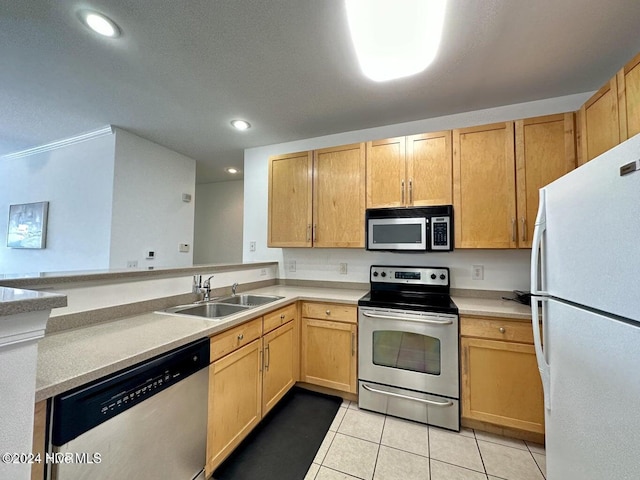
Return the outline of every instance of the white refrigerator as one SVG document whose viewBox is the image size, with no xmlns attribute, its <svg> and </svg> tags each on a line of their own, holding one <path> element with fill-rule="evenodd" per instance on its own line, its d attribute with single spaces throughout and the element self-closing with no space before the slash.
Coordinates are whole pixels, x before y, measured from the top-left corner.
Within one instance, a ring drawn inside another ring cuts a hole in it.
<svg viewBox="0 0 640 480">
<path fill-rule="evenodd" d="M 542 339 L 536 321 L 533 327 L 538 365 L 542 379 L 545 401 L 547 480 L 640 480 L 640 133 L 540 190 L 540 203 L 535 229 L 531 267 L 532 313 L 535 320 L 541 312 L 543 329 Z"/>
</svg>

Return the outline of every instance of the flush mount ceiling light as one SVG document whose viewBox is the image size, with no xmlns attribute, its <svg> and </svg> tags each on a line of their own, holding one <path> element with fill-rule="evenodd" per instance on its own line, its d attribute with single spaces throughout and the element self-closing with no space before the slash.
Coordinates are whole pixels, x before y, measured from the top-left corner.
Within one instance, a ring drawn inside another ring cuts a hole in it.
<svg viewBox="0 0 640 480">
<path fill-rule="evenodd" d="M 106 37 L 115 38 L 120 36 L 121 31 L 117 24 L 107 17 L 97 12 L 83 10 L 79 12 L 79 16 L 83 23 L 95 32 Z"/>
<path fill-rule="evenodd" d="M 226 167 L 225 171 L 231 174 L 237 174 L 238 172 L 239 171 L 235 168 L 231 167 L 227 168 Z"/>
<path fill-rule="evenodd" d="M 235 128 L 242 131 L 245 130 L 249 129 L 251 127 L 250 123 L 244 120 L 236 119 L 238 120 L 235 120 L 231 121 L 231 125 Z"/>
<path fill-rule="evenodd" d="M 349 29 L 361 69 L 368 78 L 379 82 L 409 76 L 423 71 L 434 59 L 440 44 L 447 0 L 345 0 Z"/>
</svg>

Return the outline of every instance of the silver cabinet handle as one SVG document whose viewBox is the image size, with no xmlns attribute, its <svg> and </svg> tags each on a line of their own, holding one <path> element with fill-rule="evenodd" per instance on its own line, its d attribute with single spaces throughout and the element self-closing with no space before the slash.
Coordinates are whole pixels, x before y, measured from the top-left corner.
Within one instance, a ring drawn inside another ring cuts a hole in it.
<svg viewBox="0 0 640 480">
<path fill-rule="evenodd" d="M 330 316 L 331 312 L 328 308 L 325 312 L 326 315 L 329 316 Z"/>
<path fill-rule="evenodd" d="M 514 218 L 512 218 L 512 242 L 516 242 L 516 219 Z"/>
<path fill-rule="evenodd" d="M 412 186 L 412 179 L 409 179 L 409 205 L 412 205 L 413 203 Z"/>
<path fill-rule="evenodd" d="M 351 344 L 352 356 L 355 356 L 355 333 L 352 333 L 351 336 Z"/>
<path fill-rule="evenodd" d="M 243 334 L 239 334 L 237 337 L 237 338 L 239 341 L 243 340 L 244 336 Z"/>
<path fill-rule="evenodd" d="M 525 216 L 524 218 L 523 216 L 521 220 L 522 226 L 522 241 L 525 242 L 527 241 L 526 221 L 526 220 Z"/>
<path fill-rule="evenodd" d="M 506 331 L 504 327 L 500 327 L 499 330 L 500 333 L 505 333 L 505 331 Z"/>
<path fill-rule="evenodd" d="M 373 388 L 366 384 L 362 384 L 362 387 L 366 390 L 371 392 L 390 396 L 408 400 L 415 401 L 421 403 L 438 407 L 448 407 L 453 405 L 453 401 L 437 402 L 433 401 L 424 399 L 416 398 L 396 393 L 388 392 L 380 390 Z"/>
<path fill-rule="evenodd" d="M 269 369 L 270 357 L 270 353 L 269 344 L 267 344 L 267 346 L 265 348 L 266 355 L 265 362 L 265 370 L 268 371 Z"/>
<path fill-rule="evenodd" d="M 317 224 L 314 224 L 312 230 L 312 240 L 314 244 L 316 242 L 317 228 Z"/>
<path fill-rule="evenodd" d="M 306 241 L 309 242 L 311 241 L 311 224 L 308 224 L 307 227 Z"/>
<path fill-rule="evenodd" d="M 281 314 L 280 317 L 281 320 L 284 320 L 285 316 L 285 314 Z"/>
<path fill-rule="evenodd" d="M 401 202 L 403 206 L 405 203 L 405 182 L 403 179 L 401 182 Z"/>
<path fill-rule="evenodd" d="M 369 313 L 365 312 L 361 312 L 365 317 L 381 319 L 397 320 L 410 321 L 421 323 L 426 323 L 436 325 L 449 325 L 453 323 L 453 320 L 438 321 L 434 320 L 424 319 L 417 319 L 405 317 L 399 317 L 374 314 Z"/>
</svg>

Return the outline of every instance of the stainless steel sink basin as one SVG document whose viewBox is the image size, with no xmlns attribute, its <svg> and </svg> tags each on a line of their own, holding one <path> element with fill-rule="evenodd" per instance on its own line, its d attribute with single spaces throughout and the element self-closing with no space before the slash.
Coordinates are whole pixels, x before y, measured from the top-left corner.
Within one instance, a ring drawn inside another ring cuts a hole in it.
<svg viewBox="0 0 640 480">
<path fill-rule="evenodd" d="M 283 298 L 282 296 L 247 294 L 241 294 L 239 295 L 231 296 L 220 298 L 215 300 L 215 303 L 254 307 L 259 306 L 276 301 Z"/>
<path fill-rule="evenodd" d="M 242 305 L 236 305 L 210 302 L 196 305 L 185 305 L 166 309 L 165 312 L 170 313 L 176 313 L 211 318 L 222 318 L 239 312 L 248 310 L 250 307 Z"/>
</svg>

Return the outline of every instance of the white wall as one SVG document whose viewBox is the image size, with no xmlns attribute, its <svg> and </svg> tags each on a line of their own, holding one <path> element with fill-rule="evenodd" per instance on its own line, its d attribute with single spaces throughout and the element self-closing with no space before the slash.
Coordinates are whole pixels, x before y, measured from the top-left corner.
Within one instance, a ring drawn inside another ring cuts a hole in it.
<svg viewBox="0 0 640 480">
<path fill-rule="evenodd" d="M 195 160 L 182 155 L 123 130 L 115 129 L 115 171 L 113 189 L 113 214 L 111 234 L 110 268 L 126 268 L 127 261 L 136 260 L 139 268 L 173 266 L 192 266 L 193 250 L 195 178 Z M 180 252 L 178 246 L 183 243 L 189 245 L 189 252 Z M 185 192 L 193 197 L 190 203 L 183 202 L 182 197 Z M 146 260 L 148 250 L 155 252 L 155 260 Z"/>
<path fill-rule="evenodd" d="M 243 204 L 244 206 L 243 191 L 244 183 L 243 180 L 220 182 L 196 185 L 195 206 L 195 225 L 193 259 L 194 264 L 231 263 L 238 263 L 242 262 Z"/>
<path fill-rule="evenodd" d="M 307 139 L 245 150 L 244 165 L 244 228 L 243 261 L 273 260 L 281 262 L 280 278 L 291 278 L 313 280 L 368 282 L 368 272 L 370 264 L 439 265 L 452 267 L 452 286 L 456 288 L 468 288 L 490 290 L 528 289 L 529 282 L 528 275 L 530 250 L 515 251 L 499 250 L 459 250 L 449 253 L 425 254 L 417 256 L 367 252 L 363 250 L 333 249 L 267 249 L 268 159 L 271 155 L 310 150 L 336 145 L 478 125 L 576 110 L 591 96 L 592 92 L 428 119 Z M 471 264 L 485 266 L 484 281 L 471 281 Z M 338 274 L 338 263 L 348 263 L 348 275 Z M 256 241 L 256 252 L 249 252 L 249 241 Z M 295 272 L 290 271 L 291 260 L 296 260 Z"/>
<path fill-rule="evenodd" d="M 56 149 L 19 158 L 0 158 L 0 273 L 23 273 L 51 271 L 102 269 L 109 267 L 109 243 L 111 223 L 115 139 L 112 134 L 95 138 Z M 6 247 L 9 205 L 49 201 L 48 233 L 45 249 L 16 249 Z"/>
</svg>

